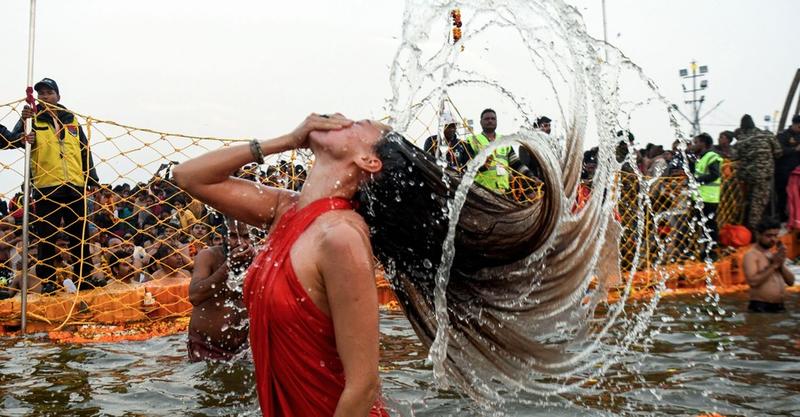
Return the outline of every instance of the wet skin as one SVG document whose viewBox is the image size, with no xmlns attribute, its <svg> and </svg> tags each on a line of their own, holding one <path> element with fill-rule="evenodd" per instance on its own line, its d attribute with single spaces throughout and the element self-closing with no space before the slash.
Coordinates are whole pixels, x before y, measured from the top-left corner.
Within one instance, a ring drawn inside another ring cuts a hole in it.
<svg viewBox="0 0 800 417">
<path fill-rule="evenodd" d="M 228 351 L 236 351 L 247 341 L 248 333 L 248 328 L 245 324 L 247 313 L 242 300 L 242 292 L 230 290 L 224 279 L 220 282 L 213 282 L 210 294 L 196 290 L 198 282 L 202 277 L 213 278 L 213 274 L 221 274 L 227 277 L 228 270 L 221 247 L 215 246 L 199 252 L 197 256 L 192 281 L 194 288 L 190 287 L 190 300 L 194 306 L 190 322 L 189 332 L 200 336 L 210 344 L 224 349 Z"/>
</svg>

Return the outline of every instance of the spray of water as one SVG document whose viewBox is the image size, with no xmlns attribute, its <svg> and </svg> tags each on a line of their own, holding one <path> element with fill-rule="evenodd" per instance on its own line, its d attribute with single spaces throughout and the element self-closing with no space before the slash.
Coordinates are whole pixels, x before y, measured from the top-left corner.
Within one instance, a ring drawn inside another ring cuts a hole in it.
<svg viewBox="0 0 800 417">
<path fill-rule="evenodd" d="M 511 390 L 550 395 L 568 392 L 599 378 L 638 343 L 650 340 L 649 326 L 669 274 L 663 266 L 669 259 L 668 243 L 655 236 L 655 258 L 651 266 L 658 276 L 652 298 L 631 308 L 632 280 L 613 281 L 634 274 L 645 255 L 645 218 L 671 215 L 655 212 L 650 197 L 651 185 L 638 169 L 632 149 L 624 161 L 617 161 L 618 131 L 626 128 L 639 109 L 656 107 L 665 116 L 676 138 L 682 140 L 681 153 L 686 161 L 685 139 L 671 110 L 671 105 L 638 67 L 615 48 L 589 36 L 579 12 L 562 1 L 437 1 L 407 0 L 402 37 L 391 71 L 392 98 L 386 105 L 396 130 L 410 132 L 419 118 L 416 103 L 430 103 L 430 108 L 440 109 L 456 95 L 478 108 L 495 107 L 499 101 L 518 124 L 518 132 L 491 143 L 470 162 L 448 208 L 449 227 L 438 268 L 433 292 L 435 321 L 416 325 L 418 333 L 424 333 L 424 326 L 436 327 L 430 351 L 436 381 L 442 388 L 454 384 L 483 404 L 500 404 Z M 469 288 L 484 303 L 474 308 L 447 304 L 460 215 L 476 173 L 497 147 L 520 144 L 529 148 L 544 170 L 545 198 L 554 202 L 551 231 L 526 258 L 508 265 L 484 268 L 472 278 L 498 285 Z M 632 267 L 629 275 L 620 274 L 619 253 L 620 227 L 613 216 L 625 184 L 615 176 L 624 163 L 632 167 L 638 186 Z M 582 210 L 572 213 L 580 174 L 582 152 L 587 137 L 598 141 L 598 163 L 589 200 Z M 541 112 L 525 98 L 529 93 L 556 103 L 549 107 L 565 125 L 553 137 L 534 130 L 533 120 Z M 454 46 L 448 35 L 450 9 L 462 9 L 464 38 Z M 517 343 L 535 345 L 540 351 L 515 351 L 499 342 L 498 336 L 511 334 Z M 526 71 L 537 75 L 540 89 L 532 92 L 530 86 L 505 76 Z M 462 330 L 470 325 L 451 322 L 457 307 L 462 319 L 492 334 L 478 335 Z M 606 292 L 611 285 L 621 287 L 619 302 L 606 304 Z M 709 284 L 708 304 L 714 309 L 718 298 Z M 684 166 L 690 191 L 698 188 L 688 168 Z M 505 71 L 496 68 L 516 64 L 521 60 L 528 67 Z M 706 247 L 706 266 L 709 278 L 714 271 Z M 505 283 L 522 278 L 526 285 L 510 287 Z M 513 63 L 509 55 L 510 45 L 516 47 Z M 444 152 L 440 152 L 439 166 L 445 166 Z M 495 67 L 480 64 L 491 61 Z M 700 218 L 699 227 L 708 219 Z M 702 235 L 710 241 L 707 230 Z"/>
</svg>

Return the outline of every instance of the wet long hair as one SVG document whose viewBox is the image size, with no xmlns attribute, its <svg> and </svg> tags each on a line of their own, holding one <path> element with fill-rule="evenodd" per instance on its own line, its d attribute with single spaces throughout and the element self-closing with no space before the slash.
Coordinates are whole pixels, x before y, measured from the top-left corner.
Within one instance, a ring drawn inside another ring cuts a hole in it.
<svg viewBox="0 0 800 417">
<path fill-rule="evenodd" d="M 411 272 L 426 280 L 438 266 L 449 223 L 448 204 L 454 197 L 461 178 L 457 172 L 440 166 L 433 156 L 418 148 L 396 132 L 390 132 L 377 144 L 377 152 L 383 163 L 383 170 L 359 191 L 358 197 L 360 213 L 371 227 L 373 247 L 377 256 L 384 265 L 392 263 L 400 270 Z M 461 271 L 472 273 L 481 268 L 498 266 L 519 260 L 534 251 L 551 230 L 546 227 L 550 219 L 531 214 L 554 211 L 542 206 L 551 200 L 543 200 L 533 205 L 520 203 L 473 183 L 461 213 L 455 236 L 456 259 L 454 263 Z"/>
<path fill-rule="evenodd" d="M 591 199 L 578 215 L 566 214 L 563 201 L 573 201 L 580 173 L 580 140 L 573 137 L 568 142 L 567 157 L 554 166 L 556 159 L 540 150 L 528 148 L 542 168 L 543 197 L 530 204 L 519 203 L 477 184 L 470 186 L 458 220 L 454 240 L 455 253 L 446 290 L 449 341 L 444 366 L 451 380 L 472 397 L 492 395 L 491 382 L 515 384 L 530 380 L 530 372 L 557 373 L 575 366 L 567 358 L 572 341 L 579 341 L 586 331 L 593 308 L 605 296 L 597 290 L 588 303 L 583 302 L 595 263 L 592 253 L 611 267 L 616 266 L 618 235 L 602 238 L 617 229 L 599 226 L 608 219 L 599 208 L 600 199 Z M 358 210 L 370 227 L 373 251 L 383 266 L 408 319 L 423 344 L 431 347 L 439 325 L 435 317 L 434 289 L 449 224 L 448 209 L 462 180 L 456 172 L 438 165 L 435 159 L 395 132 L 390 132 L 378 143 L 376 150 L 383 163 L 383 170 L 362 187 L 358 195 Z M 558 333 L 557 323 L 575 323 L 572 340 L 546 338 L 548 334 Z M 598 279 L 597 286 L 601 290 L 605 284 Z M 603 241 L 612 243 L 606 250 Z"/>
</svg>

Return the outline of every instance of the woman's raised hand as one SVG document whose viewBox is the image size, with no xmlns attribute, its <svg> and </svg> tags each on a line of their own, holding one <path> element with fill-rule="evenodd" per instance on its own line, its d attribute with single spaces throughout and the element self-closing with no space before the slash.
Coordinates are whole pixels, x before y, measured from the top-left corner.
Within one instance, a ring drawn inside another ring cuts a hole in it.
<svg viewBox="0 0 800 417">
<path fill-rule="evenodd" d="M 338 130 L 351 126 L 353 121 L 344 117 L 341 113 L 336 113 L 332 115 L 321 115 L 316 113 L 312 113 L 290 134 L 295 148 L 308 148 L 308 137 L 311 132 L 317 130 L 321 131 Z"/>
</svg>

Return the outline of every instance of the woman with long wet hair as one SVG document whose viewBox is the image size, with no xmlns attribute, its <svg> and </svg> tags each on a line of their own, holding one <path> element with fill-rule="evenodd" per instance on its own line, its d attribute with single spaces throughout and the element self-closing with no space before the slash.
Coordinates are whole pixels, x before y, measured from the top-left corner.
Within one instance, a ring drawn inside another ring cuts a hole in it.
<svg viewBox="0 0 800 417">
<path fill-rule="evenodd" d="M 537 391 L 558 390 L 562 385 L 555 383 L 586 363 L 585 356 L 590 350 L 594 309 L 605 298 L 611 277 L 619 277 L 619 225 L 611 215 L 613 199 L 604 197 L 609 170 L 614 169 L 611 152 L 603 154 L 603 174 L 583 207 L 573 208 L 581 170 L 581 138 L 573 131 L 567 139 L 565 158 L 557 158 L 546 138 L 533 130 L 506 137 L 532 145 L 526 147 L 541 169 L 541 193 L 533 202 L 517 202 L 475 183 L 461 184 L 484 164 L 480 154 L 465 169 L 464 179 L 393 131 L 376 148 L 383 165 L 381 172 L 363 185 L 358 210 L 370 226 L 373 250 L 384 267 L 409 321 L 422 342 L 429 348 L 442 382 L 453 384 L 475 399 L 494 401 L 508 389 Z M 445 248 L 454 249 L 453 263 L 439 274 Z M 447 240 L 451 219 L 458 215 L 451 243 Z M 442 298 L 437 302 L 437 289 Z"/>
<path fill-rule="evenodd" d="M 374 275 L 374 265 L 367 227 L 362 217 L 353 210 L 352 200 L 362 183 L 381 170 L 382 164 L 375 148 L 387 127 L 368 120 L 353 122 L 338 114 L 330 117 L 312 114 L 293 132 L 274 139 L 220 149 L 190 160 L 176 167 L 173 174 L 178 185 L 196 198 L 235 219 L 270 230 L 267 243 L 253 261 L 245 280 L 243 293 L 250 320 L 250 343 L 256 368 L 257 390 L 262 413 L 266 416 L 385 416 L 379 393 L 378 361 L 379 357 L 378 306 Z M 231 176 L 243 165 L 253 162 L 264 163 L 264 156 L 301 148 L 310 148 L 316 157 L 301 193 L 271 187 Z"/>
<path fill-rule="evenodd" d="M 589 350 L 585 349 L 595 307 L 604 299 L 608 276 L 619 276 L 619 226 L 610 215 L 612 199 L 595 192 L 578 211 L 570 211 L 580 178 L 581 142 L 574 133 L 567 141 L 567 157 L 558 161 L 534 131 L 524 134 L 537 145 L 528 148 L 542 169 L 542 197 L 524 205 L 474 183 L 467 189 L 461 177 L 384 125 L 368 121 L 353 123 L 340 116 L 328 118 L 313 115 L 291 135 L 269 141 L 215 151 L 181 165 L 175 172 L 177 182 L 189 193 L 239 220 L 270 229 L 269 242 L 250 268 L 244 288 L 251 321 L 251 343 L 256 364 L 260 402 L 265 414 L 292 401 L 308 402 L 290 393 L 308 393 L 304 378 L 319 379 L 313 372 L 321 370 L 342 395 L 336 408 L 329 402 L 328 411 L 359 402 L 355 409 L 368 412 L 377 386 L 377 303 L 372 274 L 372 250 L 383 265 L 412 327 L 425 345 L 431 347 L 436 339 L 445 340 L 443 352 L 432 351 L 435 371 L 474 398 L 494 399 L 508 386 L 529 390 L 562 385 L 537 382 L 532 374 L 549 375 L 552 383 L 576 368 Z M 316 159 L 300 195 L 228 177 L 236 168 L 261 157 L 299 147 L 310 147 Z M 451 216 L 457 216 L 452 244 L 455 254 L 444 287 L 436 287 Z M 292 345 L 295 334 L 312 334 L 317 331 L 330 361 L 316 359 L 322 352 L 293 367 L 315 349 Z M 466 167 L 466 178 L 472 177 L 482 163 L 479 156 Z M 437 310 L 436 292 L 444 293 L 444 314 Z M 614 169 L 610 152 L 606 152 L 602 169 Z M 605 190 L 610 184 L 598 181 L 594 190 Z M 370 412 L 380 414 L 380 404 L 374 403 Z M 341 415 L 337 412 L 304 415 Z M 457 195 L 459 187 L 468 194 Z"/>
</svg>

